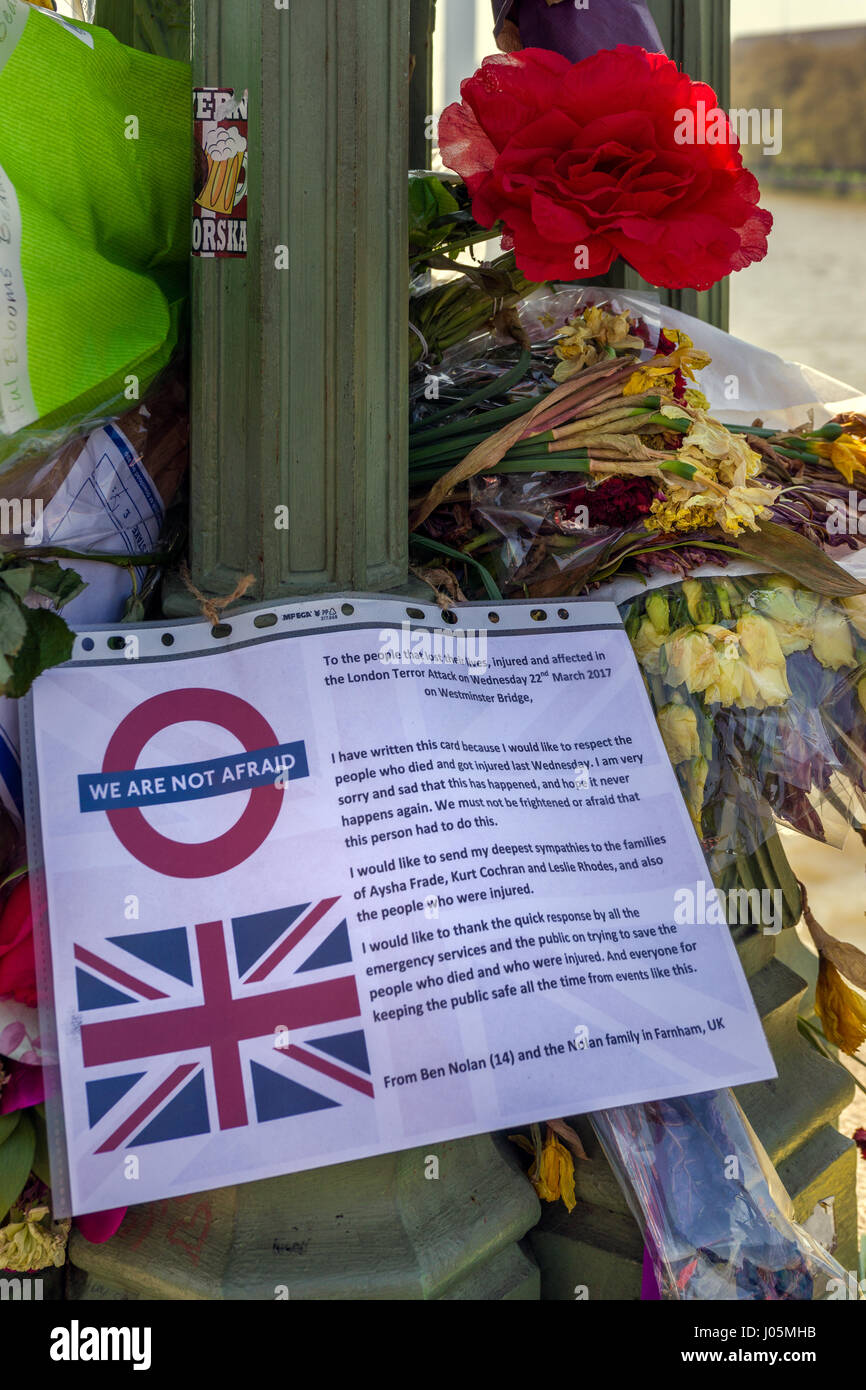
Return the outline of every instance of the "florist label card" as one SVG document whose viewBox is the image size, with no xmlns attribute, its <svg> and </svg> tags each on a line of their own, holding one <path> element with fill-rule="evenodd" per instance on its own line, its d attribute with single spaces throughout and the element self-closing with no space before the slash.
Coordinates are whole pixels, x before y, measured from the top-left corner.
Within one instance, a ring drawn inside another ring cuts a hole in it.
<svg viewBox="0 0 866 1390">
<path fill-rule="evenodd" d="M 294 1171 L 537 1120 L 763 1079 L 776 1073 L 722 914 L 678 913 L 676 902 L 705 903 L 712 892 L 699 846 L 616 610 L 610 603 L 572 602 L 542 610 L 522 604 L 460 608 L 456 627 L 431 606 L 413 627 L 400 601 L 355 598 L 273 607 L 231 617 L 232 636 L 217 643 L 204 622 L 124 629 L 125 651 L 112 651 L 107 628 L 79 635 L 72 661 L 39 677 L 25 710 L 30 837 L 46 986 L 52 986 L 64 1123 L 55 1123 L 55 1185 L 68 1172 L 67 1205 L 79 1214 Z"/>
</svg>

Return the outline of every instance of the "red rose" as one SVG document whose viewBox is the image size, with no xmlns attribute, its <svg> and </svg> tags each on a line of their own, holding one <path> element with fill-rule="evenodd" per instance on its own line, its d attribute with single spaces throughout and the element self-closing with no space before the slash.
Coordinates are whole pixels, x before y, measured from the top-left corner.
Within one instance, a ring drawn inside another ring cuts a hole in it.
<svg viewBox="0 0 866 1390">
<path fill-rule="evenodd" d="M 10 997 L 23 1004 L 34 1007 L 37 1002 L 35 964 L 30 897 L 28 879 L 25 877 L 16 884 L 0 917 L 0 998 Z"/>
<path fill-rule="evenodd" d="M 484 227 L 505 223 L 504 248 L 514 250 L 519 269 L 531 280 L 590 278 L 605 274 L 618 254 L 655 286 L 703 288 L 765 256 L 772 215 L 757 206 L 759 194 L 756 178 L 743 167 L 738 141 L 725 117 L 728 143 L 709 143 L 719 137 L 717 98 L 710 87 L 693 81 L 664 56 L 622 45 L 573 64 L 554 52 L 538 48 L 489 57 L 461 87 L 462 101 L 446 108 L 439 122 L 439 140 L 443 161 L 463 178 L 472 196 L 473 216 Z"/>
</svg>

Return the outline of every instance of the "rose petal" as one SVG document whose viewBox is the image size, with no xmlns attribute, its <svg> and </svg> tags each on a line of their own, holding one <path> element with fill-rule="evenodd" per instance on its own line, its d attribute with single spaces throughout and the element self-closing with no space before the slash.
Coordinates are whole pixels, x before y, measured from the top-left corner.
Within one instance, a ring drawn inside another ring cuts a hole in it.
<svg viewBox="0 0 866 1390">
<path fill-rule="evenodd" d="M 7 1057 L 14 1053 L 26 1036 L 26 1028 L 21 1022 L 16 1020 L 9 1024 L 0 1031 L 0 1055 Z"/>
<path fill-rule="evenodd" d="M 96 1244 L 104 1243 L 116 1233 L 126 1214 L 128 1208 L 119 1208 L 79 1216 L 74 1219 L 74 1224 L 76 1228 L 88 1242 Z"/>
</svg>

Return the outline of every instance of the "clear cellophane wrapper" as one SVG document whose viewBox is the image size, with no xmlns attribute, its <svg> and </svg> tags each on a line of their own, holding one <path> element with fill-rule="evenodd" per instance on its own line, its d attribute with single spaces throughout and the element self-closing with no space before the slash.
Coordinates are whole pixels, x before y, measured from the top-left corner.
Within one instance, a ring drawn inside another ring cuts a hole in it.
<svg viewBox="0 0 866 1390">
<path fill-rule="evenodd" d="M 847 1297 L 848 1281 L 844 1270 L 791 1216 L 791 1203 L 769 1160 L 731 1091 L 723 1090 L 598 1112 L 589 1117 L 644 1236 L 663 1300 L 821 1300 Z"/>
<path fill-rule="evenodd" d="M 693 579 L 638 595 L 620 608 L 678 779 L 716 881 L 726 875 L 743 887 L 776 886 L 773 873 L 784 871 L 783 857 L 776 856 L 778 824 L 839 847 L 850 825 L 860 826 L 866 794 L 866 596 L 835 598 L 815 594 L 785 575 L 769 574 Z M 764 869 L 769 882 L 751 883 Z"/>
</svg>

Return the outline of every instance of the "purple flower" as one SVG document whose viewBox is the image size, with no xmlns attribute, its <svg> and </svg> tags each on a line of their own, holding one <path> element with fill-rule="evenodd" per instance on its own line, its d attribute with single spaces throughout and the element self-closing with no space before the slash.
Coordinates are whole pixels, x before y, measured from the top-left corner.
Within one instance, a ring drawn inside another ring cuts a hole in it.
<svg viewBox="0 0 866 1390">
<path fill-rule="evenodd" d="M 613 48 L 622 43 L 642 47 L 649 52 L 662 53 L 663 49 L 658 31 L 644 0 L 595 0 L 585 8 L 579 9 L 569 0 L 492 0 L 495 36 L 499 39 L 506 21 L 510 23 L 504 41 L 508 47 L 508 36 L 513 40 L 515 25 L 523 48 L 538 47 L 558 52 L 574 63 L 588 57 L 603 49 Z"/>
<path fill-rule="evenodd" d="M 43 1068 L 9 1060 L 4 1066 L 8 1079 L 0 1092 L 0 1114 L 6 1114 L 38 1104 L 45 1099 Z"/>
</svg>

